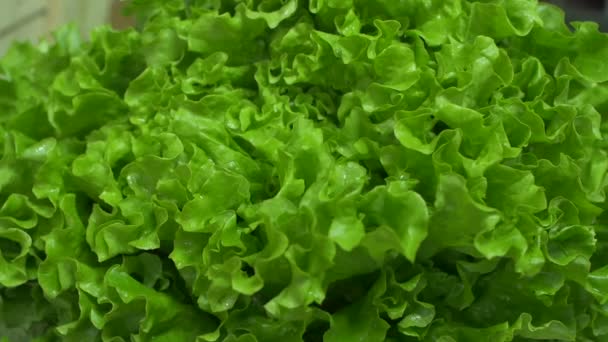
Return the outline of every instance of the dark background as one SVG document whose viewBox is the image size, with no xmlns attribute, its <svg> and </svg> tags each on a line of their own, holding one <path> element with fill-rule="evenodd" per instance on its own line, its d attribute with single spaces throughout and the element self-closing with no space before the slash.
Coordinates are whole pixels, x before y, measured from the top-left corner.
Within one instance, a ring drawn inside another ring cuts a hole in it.
<svg viewBox="0 0 608 342">
<path fill-rule="evenodd" d="M 558 5 L 564 9 L 566 13 L 566 18 L 568 22 L 575 21 L 591 20 L 599 23 L 602 31 L 608 32 L 608 0 L 548 0 L 546 1 Z"/>
</svg>

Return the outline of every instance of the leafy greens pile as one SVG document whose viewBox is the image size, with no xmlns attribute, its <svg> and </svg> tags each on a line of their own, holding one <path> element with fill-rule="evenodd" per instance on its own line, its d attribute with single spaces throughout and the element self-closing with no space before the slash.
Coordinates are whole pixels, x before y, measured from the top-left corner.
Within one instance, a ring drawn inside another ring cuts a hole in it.
<svg viewBox="0 0 608 342">
<path fill-rule="evenodd" d="M 73 341 L 380 342 L 384 341 L 489 342 L 546 340 L 563 341 L 608 341 L 608 220 L 606 196 L 608 153 L 608 38 L 592 22 L 566 25 L 560 9 L 531 0 L 134 0 L 131 9 L 145 20 L 140 30 L 114 31 L 102 26 L 84 43 L 74 28 L 59 29 L 53 43 L 16 43 L 0 61 L 0 335 L 6 341 Z"/>
</svg>

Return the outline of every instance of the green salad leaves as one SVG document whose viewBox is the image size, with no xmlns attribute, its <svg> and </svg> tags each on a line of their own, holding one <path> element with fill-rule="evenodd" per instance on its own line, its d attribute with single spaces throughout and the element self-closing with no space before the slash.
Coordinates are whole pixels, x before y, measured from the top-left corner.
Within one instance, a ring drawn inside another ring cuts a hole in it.
<svg viewBox="0 0 608 342">
<path fill-rule="evenodd" d="M 142 29 L 121 31 L 100 27 L 84 42 L 72 27 L 58 30 L 52 43 L 16 43 L 0 61 L 0 341 L 368 342 L 427 341 L 439 342 L 608 341 L 608 60 L 608 37 L 593 23 L 565 23 L 561 9 L 531 0 L 132 0 L 131 9 L 142 21 Z"/>
</svg>

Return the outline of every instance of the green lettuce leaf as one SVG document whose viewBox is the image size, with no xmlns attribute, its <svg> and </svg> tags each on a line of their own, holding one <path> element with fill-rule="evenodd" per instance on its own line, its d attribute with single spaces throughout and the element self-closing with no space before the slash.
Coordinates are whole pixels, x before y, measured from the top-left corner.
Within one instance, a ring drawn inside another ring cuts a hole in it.
<svg viewBox="0 0 608 342">
<path fill-rule="evenodd" d="M 84 41 L 74 27 L 59 28 L 51 41 L 14 44 L 0 60 L 0 341 L 195 341 L 199 342 L 484 341 L 608 341 L 608 221 L 606 195 L 608 164 L 608 36 L 593 23 L 566 23 L 560 8 L 533 0 L 175 0 L 129 1 L 128 12 L 138 17 L 138 27 L 121 31 L 99 26 Z"/>
</svg>

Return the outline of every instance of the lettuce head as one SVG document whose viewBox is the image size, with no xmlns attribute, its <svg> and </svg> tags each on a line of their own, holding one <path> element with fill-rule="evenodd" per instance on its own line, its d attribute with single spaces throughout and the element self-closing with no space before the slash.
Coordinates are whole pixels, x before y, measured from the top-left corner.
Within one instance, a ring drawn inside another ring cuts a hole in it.
<svg viewBox="0 0 608 342">
<path fill-rule="evenodd" d="M 589 21 L 566 24 L 560 8 L 530 0 L 132 0 L 129 10 L 140 19 L 141 28 L 118 31 L 100 26 L 84 41 L 73 27 L 60 28 L 50 42 L 16 43 L 0 60 L 0 340 L 9 341 L 384 342 L 608 341 L 608 51 L 608 37 Z"/>
</svg>

